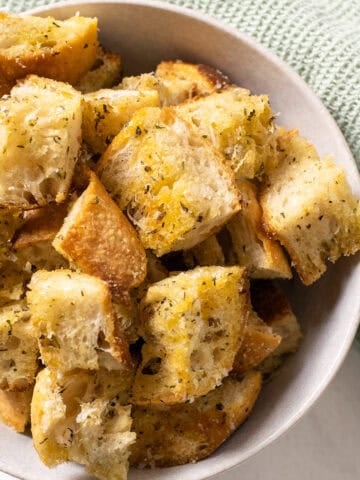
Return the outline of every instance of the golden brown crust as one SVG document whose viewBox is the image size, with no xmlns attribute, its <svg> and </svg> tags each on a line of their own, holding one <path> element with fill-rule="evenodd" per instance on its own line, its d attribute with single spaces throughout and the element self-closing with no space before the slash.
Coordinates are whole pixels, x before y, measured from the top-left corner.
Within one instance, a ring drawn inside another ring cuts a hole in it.
<svg viewBox="0 0 360 480">
<path fill-rule="evenodd" d="M 139 285 L 145 279 L 147 262 L 145 252 L 136 232 L 118 207 L 112 200 L 95 174 L 91 172 L 89 186 L 75 203 L 53 243 L 55 249 L 85 273 L 99 277 L 107 282 L 114 293 L 121 293 Z"/>
<path fill-rule="evenodd" d="M 261 388 L 261 373 L 251 371 L 247 373 L 241 381 L 230 377 L 226 378 L 221 386 L 206 395 L 197 399 L 192 403 L 170 406 L 142 408 L 144 407 L 133 407 L 133 428 L 137 435 L 137 441 L 133 446 L 130 461 L 132 465 L 143 467 L 168 467 L 174 465 L 196 462 L 212 454 L 246 419 L 252 410 Z"/>
<path fill-rule="evenodd" d="M 29 210 L 24 213 L 24 222 L 21 228 L 17 231 L 13 249 L 20 249 L 41 241 L 46 241 L 53 240 L 56 234 L 62 225 L 67 212 L 68 204 L 64 203 L 65 204 L 50 204 L 47 206 L 41 208 Z"/>
<path fill-rule="evenodd" d="M 30 406 L 33 390 L 32 386 L 26 390 L 21 392 L 12 392 L 0 390 L 0 418 L 2 422 L 16 430 L 18 432 L 24 432 L 25 429 L 30 420 Z"/>
<path fill-rule="evenodd" d="M 273 332 L 271 328 L 264 323 L 255 313 L 252 313 L 249 318 L 242 345 L 234 360 L 233 371 L 238 374 L 243 374 L 247 371 L 258 366 L 262 362 L 278 347 L 281 341 L 281 337 Z"/>
<path fill-rule="evenodd" d="M 8 93 L 17 80 L 31 73 L 49 78 L 74 84 L 80 79 L 95 61 L 97 48 L 97 19 L 93 19 L 81 17 L 74 17 L 63 22 L 57 21 L 53 18 L 41 19 L 37 17 L 19 17 L 2 13 L 0 17 L 0 22 L 5 34 L 9 35 L 16 31 L 14 44 L 7 48 L 0 48 L 0 90 L 1 94 Z M 43 45 L 38 48 L 33 44 Z M 49 41 L 49 34 L 53 39 Z M 20 39 L 23 33 L 24 38 Z"/>
</svg>

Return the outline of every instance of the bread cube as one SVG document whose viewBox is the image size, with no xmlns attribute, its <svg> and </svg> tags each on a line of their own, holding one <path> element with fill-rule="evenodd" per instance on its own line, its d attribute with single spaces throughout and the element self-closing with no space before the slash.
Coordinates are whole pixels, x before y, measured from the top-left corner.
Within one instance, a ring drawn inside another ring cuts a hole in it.
<svg viewBox="0 0 360 480">
<path fill-rule="evenodd" d="M 224 266 L 225 264 L 225 259 L 224 254 L 215 234 L 199 244 L 195 246 L 191 249 L 184 252 L 184 259 L 185 263 L 188 267 L 193 268 L 197 266 L 215 266 L 213 265 Z"/>
<path fill-rule="evenodd" d="M 38 368 L 38 359 L 39 355 L 36 335 L 33 330 L 30 319 L 30 313 L 26 303 L 22 301 L 18 301 L 7 305 L 0 308 L 0 389 L 12 391 L 24 391 L 33 385 Z"/>
<path fill-rule="evenodd" d="M 0 208 L 0 266 L 8 260 L 9 260 L 11 244 L 11 240 L 16 230 L 21 226 L 22 220 L 22 212 L 17 210 L 13 211 L 8 209 Z"/>
<path fill-rule="evenodd" d="M 142 362 L 137 371 L 133 389 L 133 403 L 141 405 L 152 404 L 171 404 L 184 402 L 206 394 L 220 384 L 222 380 L 232 368 L 235 356 L 240 347 L 249 313 L 248 285 L 245 271 L 239 267 L 199 267 L 193 270 L 173 276 L 151 285 L 141 303 L 142 335 L 145 341 L 142 350 Z"/>
<path fill-rule="evenodd" d="M 111 364 L 112 368 L 129 368 L 131 361 L 127 343 L 122 332 L 118 328 L 112 307 L 110 291 L 106 283 L 95 277 L 66 270 L 58 270 L 50 272 L 40 270 L 34 274 L 29 285 L 30 290 L 27 295 L 33 324 L 38 336 L 41 355 L 43 361 L 50 369 L 65 372 L 78 368 L 87 369 L 98 369 L 103 362 Z"/>
<path fill-rule="evenodd" d="M 259 96 L 251 95 L 248 90 L 233 86 L 219 93 L 214 93 L 210 95 L 190 101 L 176 107 L 177 113 L 183 118 L 193 123 L 199 130 L 200 134 L 209 139 L 217 149 L 223 153 L 234 171 L 237 179 L 260 177 L 264 172 L 271 171 L 277 164 L 277 155 L 275 139 L 273 132 L 273 123 L 274 115 L 270 106 L 268 97 L 264 95 Z"/>
<path fill-rule="evenodd" d="M 271 327 L 261 320 L 255 312 L 251 312 L 246 328 L 243 341 L 239 351 L 237 353 L 234 361 L 233 372 L 239 374 L 243 374 L 249 370 L 258 366 L 278 348 L 282 340 L 282 337 L 274 332 Z"/>
<path fill-rule="evenodd" d="M 19 300 L 25 295 L 25 288 L 31 276 L 31 272 L 23 268 L 23 265 L 16 261 L 7 261 L 0 267 L 0 307 Z"/>
<path fill-rule="evenodd" d="M 223 158 L 207 139 L 202 138 L 192 126 L 178 117 L 171 107 L 162 109 L 156 108 L 147 108 L 136 112 L 129 123 L 114 140 L 102 157 L 97 171 L 101 180 L 121 209 L 126 211 L 131 220 L 137 228 L 144 247 L 153 250 L 157 256 L 173 251 L 190 248 L 210 236 L 232 217 L 240 208 L 236 187 L 231 170 L 225 163 Z"/>
<path fill-rule="evenodd" d="M 162 105 L 177 105 L 191 98 L 210 94 L 225 89 L 229 84 L 229 79 L 220 71 L 209 66 L 201 64 L 192 64 L 179 61 L 163 61 L 156 67 L 155 76 L 159 81 L 159 90 Z"/>
<path fill-rule="evenodd" d="M 278 242 L 268 237 L 262 226 L 262 211 L 257 199 L 257 191 L 255 185 L 246 180 L 238 183 L 240 193 L 242 210 L 234 216 L 226 226 L 231 238 L 233 250 L 237 261 L 239 265 L 247 267 L 249 274 L 251 278 L 279 278 L 290 279 L 292 275 L 290 267 L 283 251 Z"/>
<path fill-rule="evenodd" d="M 261 389 L 261 374 L 250 370 L 241 381 L 234 377 L 227 377 L 220 386 L 206 395 L 198 398 L 191 403 L 168 406 L 150 407 L 141 407 L 137 406 L 133 408 L 133 428 L 137 436 L 136 442 L 133 446 L 130 460 L 131 464 L 140 467 L 165 467 L 196 462 L 210 455 L 244 422 L 251 412 Z"/>
<path fill-rule="evenodd" d="M 105 50 L 101 47 L 98 47 L 94 64 L 91 66 L 90 70 L 86 72 L 84 76 L 83 75 L 75 86 L 75 88 L 85 94 L 86 93 L 94 92 L 101 89 L 110 88 L 117 84 L 120 80 L 121 76 L 122 64 L 121 58 L 118 54 Z"/>
<path fill-rule="evenodd" d="M 74 84 L 85 74 L 95 61 L 97 48 L 97 19 L 81 17 L 77 15 L 64 21 L 56 20 L 52 17 L 18 16 L 4 13 L 0 13 L 0 32 L 1 36 L 0 49 L 0 95 L 8 93 L 17 80 L 24 77 L 28 74 L 35 74 L 45 77 Z"/>
<path fill-rule="evenodd" d="M 136 76 L 132 76 L 124 77 L 119 85 L 114 89 L 137 90 L 141 92 L 152 90 L 159 90 L 160 86 L 159 80 L 155 77 L 154 73 L 146 73 Z"/>
<path fill-rule="evenodd" d="M 255 283 L 252 289 L 251 296 L 254 309 L 262 320 L 269 326 L 274 334 L 282 340 L 277 347 L 258 367 L 263 373 L 268 375 L 281 366 L 287 355 L 295 353 L 299 349 L 303 335 L 302 334 L 301 327 L 284 293 L 275 283 L 268 281 L 261 281 Z"/>
<path fill-rule="evenodd" d="M 146 90 L 142 91 L 118 89 L 119 90 L 106 89 L 84 94 L 82 107 L 83 115 L 83 123 L 82 128 L 84 140 L 94 153 L 103 153 L 114 138 L 131 118 L 134 113 L 141 108 L 146 107 L 158 107 L 160 102 L 158 90 Z"/>
<path fill-rule="evenodd" d="M 32 75 L 19 82 L 11 91 L 11 96 L 2 100 L 0 104 L 0 173 L 0 206 L 15 206 L 28 209 L 37 205 L 45 205 L 51 201 L 61 202 L 65 200 L 70 185 L 74 167 L 78 156 L 81 137 L 81 94 L 67 84 Z"/>
<path fill-rule="evenodd" d="M 35 447 L 42 461 L 49 466 L 54 466 L 65 461 L 75 461 L 85 465 L 88 472 L 104 480 L 126 480 L 130 447 L 135 442 L 135 433 L 130 431 L 132 422 L 130 414 L 131 407 L 128 403 L 128 380 L 125 376 L 123 384 L 119 383 L 118 394 L 110 399 L 103 397 L 95 398 L 98 380 L 95 374 L 87 372 L 79 372 L 59 377 L 48 369 L 43 369 L 37 377 L 31 408 L 32 433 Z"/>
<path fill-rule="evenodd" d="M 31 386 L 25 390 L 20 392 L 18 391 L 12 391 L 0 390 L 0 420 L 4 423 L 18 432 L 24 432 L 26 427 L 30 420 L 30 407 L 33 391 L 33 387 Z"/>
<path fill-rule="evenodd" d="M 44 269 L 45 270 L 53 270 L 63 268 L 68 268 L 68 263 L 66 259 L 57 252 L 51 244 L 62 224 L 65 216 L 67 212 L 68 204 L 50 204 L 47 206 L 36 209 L 26 211 L 24 215 L 24 219 L 22 227 L 18 230 L 14 244 L 13 249 L 19 263 L 25 266 L 29 263 L 32 271 Z"/>
<path fill-rule="evenodd" d="M 53 244 L 56 250 L 79 269 L 83 272 L 99 277 L 108 283 L 114 293 L 126 291 L 139 285 L 145 279 L 147 262 L 145 251 L 135 230 L 119 208 L 113 201 L 95 174 L 91 172 L 89 185 L 72 207 L 61 228 L 54 239 Z"/>
<path fill-rule="evenodd" d="M 354 197 L 348 184 L 343 170 L 333 162 L 331 157 L 319 158 L 315 148 L 295 131 L 288 132 L 281 130 L 278 137 L 279 148 L 282 154 L 281 162 L 277 169 L 269 173 L 264 183 L 260 199 L 266 231 L 283 245 L 291 257 L 292 263 L 304 284 L 309 285 L 316 281 L 326 270 L 326 260 L 334 262 L 341 256 L 355 254 L 360 248 L 360 211 L 359 200 Z"/>
</svg>

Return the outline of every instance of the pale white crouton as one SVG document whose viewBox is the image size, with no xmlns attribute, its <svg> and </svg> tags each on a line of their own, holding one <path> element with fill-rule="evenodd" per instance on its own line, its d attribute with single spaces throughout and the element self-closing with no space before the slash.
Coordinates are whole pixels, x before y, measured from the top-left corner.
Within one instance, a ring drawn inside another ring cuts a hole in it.
<svg viewBox="0 0 360 480">
<path fill-rule="evenodd" d="M 75 88 L 83 93 L 87 93 L 106 88 L 111 88 L 119 82 L 121 76 L 122 62 L 120 55 L 103 49 L 102 47 L 98 47 L 95 61 L 88 72 L 86 72 L 84 76 L 80 78 L 79 82 L 75 86 Z"/>
<path fill-rule="evenodd" d="M 78 156 L 81 138 L 81 94 L 67 84 L 31 75 L 16 85 L 11 92 L 11 96 L 0 101 L 0 205 L 27 208 L 38 205 L 44 205 L 52 201 L 61 202 L 65 200 L 70 185 L 74 167 Z"/>
<path fill-rule="evenodd" d="M 102 89 L 83 96 L 82 112 L 83 110 L 83 123 L 82 128 L 84 141 L 91 149 L 95 153 L 103 153 L 114 138 L 131 118 L 134 113 L 141 108 L 146 107 L 156 107 L 160 104 L 158 91 L 154 90 L 145 90 L 142 92 L 134 90 L 122 90 Z"/>
<path fill-rule="evenodd" d="M 29 285 L 30 290 L 27 295 L 33 324 L 38 336 L 42 360 L 50 369 L 62 372 L 70 371 L 76 368 L 91 369 L 98 369 L 102 362 L 109 363 L 118 368 L 128 368 L 131 363 L 128 346 L 122 332 L 118 329 L 112 308 L 110 291 L 106 283 L 98 278 L 68 270 L 58 270 L 50 272 L 40 270 L 34 274 Z"/>
<path fill-rule="evenodd" d="M 162 105 L 177 105 L 189 99 L 199 96 L 208 95 L 216 91 L 221 91 L 229 85 L 229 79 L 220 71 L 209 66 L 201 64 L 192 64 L 183 62 L 179 61 L 163 61 L 156 67 L 155 76 L 159 81 L 159 88 Z"/>
<path fill-rule="evenodd" d="M 210 139 L 214 146 L 224 154 L 234 171 L 237 179 L 260 177 L 264 172 L 271 171 L 277 164 L 277 156 L 275 138 L 273 132 L 273 123 L 274 115 L 270 106 L 268 97 L 264 95 L 259 96 L 251 95 L 249 91 L 238 87 L 231 87 L 219 93 L 214 93 L 208 96 L 190 101 L 176 107 L 177 113 L 182 117 L 194 124 L 202 135 Z"/>
<path fill-rule="evenodd" d="M 14 391 L 26 391 L 34 382 L 38 367 L 38 360 L 39 354 L 37 340 L 30 319 L 30 313 L 26 303 L 22 301 L 18 301 L 7 305 L 0 308 L 0 389 Z"/>
<path fill-rule="evenodd" d="M 145 341 L 142 351 L 142 362 L 137 371 L 133 389 L 133 403 L 144 404 L 180 403 L 205 394 L 219 385 L 232 368 L 235 356 L 240 347 L 250 309 L 248 297 L 247 281 L 245 270 L 238 267 L 200 267 L 168 278 L 150 286 L 141 304 L 142 335 Z"/>
<path fill-rule="evenodd" d="M 309 285 L 318 279 L 326 270 L 326 260 L 334 262 L 341 256 L 355 254 L 360 248 L 360 211 L 359 200 L 354 197 L 348 184 L 343 170 L 333 162 L 331 157 L 319 158 L 315 148 L 296 132 L 280 130 L 278 137 L 278 145 L 282 155 L 281 162 L 277 169 L 268 174 L 264 182 L 260 202 L 263 210 L 265 229 L 283 245 L 291 257 L 292 263 L 304 284 Z"/>
<path fill-rule="evenodd" d="M 128 393 L 130 386 L 128 374 L 115 377 L 116 388 L 113 383 L 114 397 L 110 398 L 106 395 L 98 397 L 106 389 L 106 385 L 113 382 L 109 372 L 105 377 L 101 377 L 101 373 L 79 372 L 59 377 L 48 369 L 44 369 L 38 375 L 35 386 L 31 409 L 32 433 L 35 447 L 42 461 L 50 467 L 66 461 L 75 461 L 85 465 L 88 472 L 103 480 L 126 480 L 130 447 L 135 441 L 135 433 L 131 431 L 131 421 Z"/>
<path fill-rule="evenodd" d="M 97 170 L 100 178 L 122 210 L 126 210 L 129 217 L 136 226 L 144 247 L 152 249 L 158 257 L 170 251 L 190 248 L 208 237 L 230 219 L 240 208 L 232 173 L 222 157 L 207 139 L 203 139 L 192 126 L 178 117 L 172 108 L 146 108 L 136 112 L 129 123 L 114 140 L 101 159 Z"/>
<path fill-rule="evenodd" d="M 250 414 L 261 389 L 261 374 L 250 370 L 242 380 L 231 377 L 226 378 L 221 385 L 203 397 L 197 398 L 194 402 L 170 406 L 154 407 L 133 407 L 133 413 L 134 423 L 133 428 L 137 436 L 136 442 L 132 447 L 131 464 L 140 467 L 164 467 L 195 462 L 212 454 L 247 418 Z"/>
<path fill-rule="evenodd" d="M 226 226 L 231 238 L 233 251 L 239 265 L 247 267 L 249 274 L 251 278 L 279 278 L 290 279 L 292 275 L 290 267 L 283 251 L 278 242 L 268 237 L 262 225 L 263 220 L 262 211 L 257 199 L 257 190 L 255 185 L 245 180 L 238 183 L 242 208 L 240 212 L 236 214 Z"/>
<path fill-rule="evenodd" d="M 61 81 L 75 83 L 85 74 L 95 61 L 97 48 L 97 19 L 75 16 L 64 21 L 56 20 L 52 17 L 18 16 L 0 13 L 0 95 L 8 93 L 17 79 L 22 78 L 31 73 Z"/>
</svg>

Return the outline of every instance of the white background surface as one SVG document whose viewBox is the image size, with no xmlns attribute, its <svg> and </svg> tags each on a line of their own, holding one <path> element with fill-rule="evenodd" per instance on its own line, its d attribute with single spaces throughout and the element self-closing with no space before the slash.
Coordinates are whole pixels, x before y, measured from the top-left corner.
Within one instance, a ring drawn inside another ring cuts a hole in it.
<svg viewBox="0 0 360 480">
<path fill-rule="evenodd" d="M 340 371 L 333 382 L 317 403 L 298 424 L 276 442 L 240 466 L 224 474 L 213 478 L 212 480 L 339 480 L 360 480 L 360 347 L 353 346 Z M 0 480 L 12 480 L 14 478 L 0 472 Z M 19 462 L 22 455 L 19 451 Z"/>
</svg>

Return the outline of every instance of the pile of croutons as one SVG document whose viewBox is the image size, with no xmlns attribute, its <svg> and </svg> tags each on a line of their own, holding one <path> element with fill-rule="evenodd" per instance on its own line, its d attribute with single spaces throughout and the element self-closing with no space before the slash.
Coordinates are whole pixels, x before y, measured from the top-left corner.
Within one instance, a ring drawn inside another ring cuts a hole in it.
<svg viewBox="0 0 360 480">
<path fill-rule="evenodd" d="M 260 391 L 263 377 L 271 375 L 287 354 L 297 351 L 302 335 L 297 319 L 274 279 L 292 279 L 292 266 L 306 286 L 314 282 L 326 271 L 326 263 L 360 250 L 360 210 L 342 171 L 330 157 L 320 159 L 315 148 L 296 132 L 277 127 L 267 95 L 252 95 L 213 68 L 176 61 L 161 62 L 153 73 L 121 78 L 121 59 L 117 54 L 106 52 L 98 44 L 96 19 L 77 16 L 61 22 L 52 18 L 22 17 L 0 14 L 0 161 L 0 415 L 3 421 L 21 433 L 30 422 L 35 447 L 43 463 L 51 467 L 65 461 L 77 461 L 102 480 L 125 480 L 129 464 L 140 467 L 168 466 L 197 461 L 211 454 L 248 417 Z"/>
</svg>

